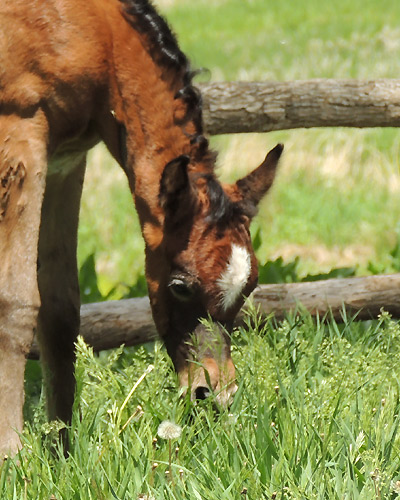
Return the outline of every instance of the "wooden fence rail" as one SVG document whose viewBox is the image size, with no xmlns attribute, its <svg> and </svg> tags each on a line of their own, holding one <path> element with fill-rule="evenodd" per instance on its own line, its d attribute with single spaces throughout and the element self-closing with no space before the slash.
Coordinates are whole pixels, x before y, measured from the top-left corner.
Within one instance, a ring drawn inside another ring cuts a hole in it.
<svg viewBox="0 0 400 500">
<path fill-rule="evenodd" d="M 317 80 L 281 82 L 229 82 L 204 84 L 200 85 L 204 100 L 204 119 L 207 131 L 210 135 L 231 133 L 262 132 L 299 128 L 322 127 L 400 127 L 400 80 L 385 79 L 372 81 L 349 80 L 317 79 Z"/>
<path fill-rule="evenodd" d="M 396 318 L 400 318 L 400 272 L 399 274 L 327 280 L 312 282 L 285 284 L 260 285 L 253 294 L 252 302 L 262 315 L 272 314 L 279 320 L 284 318 L 285 313 L 295 310 L 301 306 L 309 310 L 312 315 L 322 317 L 329 313 L 338 320 L 342 319 L 343 310 L 350 315 L 357 314 L 357 319 L 367 319 L 376 318 L 383 309 Z M 83 305 L 81 309 L 81 333 L 87 343 L 97 351 L 113 348 L 122 344 L 135 345 L 157 339 L 158 337 L 152 317 L 148 297 L 134 299 L 129 299 Z M 35 342 L 29 355 L 33 358 L 38 358 L 38 349 Z M 238 325 L 243 321 L 244 309 L 238 316 Z"/>
</svg>

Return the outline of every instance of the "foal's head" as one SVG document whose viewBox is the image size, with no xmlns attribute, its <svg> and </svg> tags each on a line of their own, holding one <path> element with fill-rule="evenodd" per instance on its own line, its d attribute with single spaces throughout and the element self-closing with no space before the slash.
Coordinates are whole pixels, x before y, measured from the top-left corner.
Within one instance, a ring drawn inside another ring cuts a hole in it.
<svg viewBox="0 0 400 500">
<path fill-rule="evenodd" d="M 258 204 L 273 182 L 278 161 L 283 149 L 283 145 L 277 145 L 267 156 L 263 163 L 251 173 L 234 184 L 223 187 L 212 173 L 191 166 L 189 157 L 181 156 L 168 163 L 162 174 L 159 197 L 159 202 L 165 217 L 161 244 L 154 253 L 147 247 L 147 277 L 154 318 L 178 373 L 181 385 L 190 387 L 193 397 L 203 399 L 213 390 L 221 403 L 227 403 L 236 390 L 234 366 L 231 359 L 229 333 L 232 328 L 234 319 L 247 297 L 256 287 L 258 275 L 257 264 L 250 238 L 249 226 Z M 204 324 L 206 319 L 211 319 L 213 327 Z"/>
</svg>

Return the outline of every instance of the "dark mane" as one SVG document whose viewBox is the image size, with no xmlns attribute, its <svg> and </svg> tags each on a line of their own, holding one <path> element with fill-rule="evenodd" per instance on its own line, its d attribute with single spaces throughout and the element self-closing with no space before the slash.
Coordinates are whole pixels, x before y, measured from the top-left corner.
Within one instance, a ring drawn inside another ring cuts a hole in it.
<svg viewBox="0 0 400 500">
<path fill-rule="evenodd" d="M 165 19 L 159 14 L 149 0 L 120 0 L 124 5 L 124 10 L 127 18 L 131 25 L 140 33 L 146 35 L 151 55 L 159 64 L 168 68 L 172 68 L 183 76 L 185 85 L 190 84 L 190 64 L 186 56 L 179 48 L 176 38 Z"/>
<path fill-rule="evenodd" d="M 191 70 L 189 61 L 185 54 L 180 50 L 176 37 L 166 21 L 156 10 L 149 0 L 120 0 L 124 7 L 124 13 L 127 20 L 136 31 L 144 36 L 148 50 L 153 60 L 164 70 L 166 78 L 172 78 L 173 82 L 181 82 L 182 86 L 175 95 L 175 99 L 182 99 L 186 105 L 186 115 L 181 125 L 183 126 L 191 120 L 195 126 L 197 132 L 189 137 L 196 150 L 196 156 L 201 156 L 207 151 L 208 141 L 203 134 L 202 111 L 202 99 L 199 90 L 193 86 L 192 80 L 196 72 Z"/>
</svg>

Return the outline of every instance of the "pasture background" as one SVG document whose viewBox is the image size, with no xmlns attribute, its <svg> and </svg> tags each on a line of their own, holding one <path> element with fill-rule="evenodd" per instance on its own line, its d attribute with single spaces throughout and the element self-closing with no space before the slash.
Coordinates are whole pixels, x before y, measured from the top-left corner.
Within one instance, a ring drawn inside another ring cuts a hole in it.
<svg viewBox="0 0 400 500">
<path fill-rule="evenodd" d="M 216 412 L 210 400 L 193 407 L 189 401 L 180 399 L 172 366 L 159 343 L 93 355 L 85 345 L 79 344 L 77 371 L 78 395 L 71 432 L 71 454 L 67 459 L 51 456 L 50 441 L 58 426 L 45 421 L 38 363 L 28 362 L 25 447 L 18 460 L 8 460 L 0 469 L 0 497 L 7 499 L 64 500 L 159 499 L 392 499 L 400 497 L 399 382 L 400 325 L 383 313 L 379 321 L 360 323 L 345 317 L 341 326 L 330 320 L 320 324 L 303 312 L 297 319 L 289 317 L 279 325 L 271 320 L 246 327 L 233 334 L 233 354 L 241 387 L 231 410 Z M 287 263 L 300 256 L 297 271 L 302 275 L 345 265 L 357 266 L 357 272 L 393 270 L 399 217 L 399 132 L 395 130 L 327 129 L 212 138 L 212 145 L 219 150 L 219 169 L 222 179 L 233 179 L 256 166 L 275 143 L 282 140 L 287 147 L 277 181 L 252 228 L 260 234 L 258 253 L 261 263 L 282 255 Z M 252 0 L 159 0 L 159 4 L 196 67 L 208 67 L 212 80 L 255 80 L 324 77 L 373 79 L 399 76 L 400 27 L 400 3 L 393 0 L 280 1 Z M 124 176 L 100 146 L 91 152 L 83 201 L 80 231 L 79 258 L 81 265 L 95 251 L 99 284 L 103 294 L 118 283 L 132 284 L 143 271 L 143 246 L 134 209 Z M 173 481 L 166 478 L 168 443 L 156 437 L 158 424 L 166 418 L 181 424 L 183 433 L 173 457 Z M 150 364 L 154 366 L 130 397 L 129 392 Z M 125 293 L 122 285 L 113 295 Z"/>
</svg>

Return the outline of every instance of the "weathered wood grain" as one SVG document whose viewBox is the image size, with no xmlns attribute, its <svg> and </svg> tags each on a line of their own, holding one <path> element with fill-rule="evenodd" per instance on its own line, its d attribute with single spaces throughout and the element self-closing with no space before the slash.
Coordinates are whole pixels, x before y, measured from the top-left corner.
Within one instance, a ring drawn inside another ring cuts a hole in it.
<svg viewBox="0 0 400 500">
<path fill-rule="evenodd" d="M 322 127 L 398 127 L 400 123 L 400 80 L 383 79 L 370 81 L 350 80 L 317 79 L 306 81 L 274 82 L 229 82 L 202 84 L 198 85 L 204 97 L 204 119 L 207 132 L 212 135 L 232 133 L 259 132 L 299 128 Z"/>
</svg>

